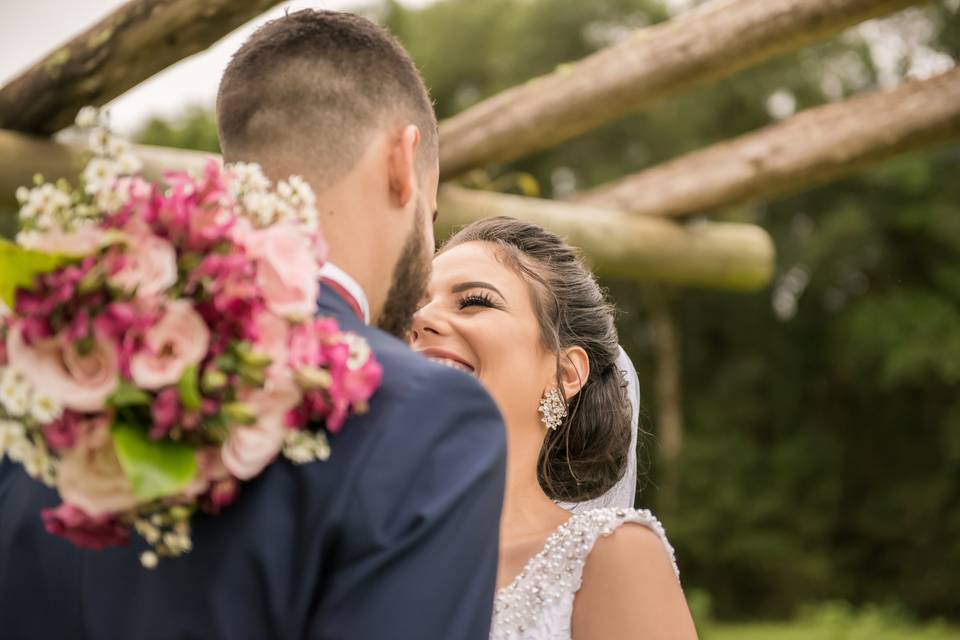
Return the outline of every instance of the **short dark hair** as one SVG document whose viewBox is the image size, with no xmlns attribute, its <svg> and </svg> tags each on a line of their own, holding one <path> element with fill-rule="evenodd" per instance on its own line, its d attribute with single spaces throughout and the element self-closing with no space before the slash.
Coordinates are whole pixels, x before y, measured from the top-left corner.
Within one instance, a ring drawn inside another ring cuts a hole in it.
<svg viewBox="0 0 960 640">
<path fill-rule="evenodd" d="M 375 130 L 400 118 L 417 125 L 422 135 L 417 160 L 421 171 L 437 161 L 437 122 L 426 87 L 413 61 L 395 38 L 383 28 L 362 17 L 348 13 L 307 9 L 287 14 L 260 27 L 233 56 L 221 80 L 217 100 L 217 118 L 222 152 L 227 162 L 295 159 L 296 163 L 309 166 L 317 189 L 330 185 L 350 170 L 363 154 Z"/>
<path fill-rule="evenodd" d="M 616 364 L 620 345 L 614 322 L 614 309 L 577 251 L 556 235 L 535 224 L 502 216 L 480 220 L 462 229 L 444 244 L 440 253 L 467 242 L 483 242 L 491 244 L 498 258 L 529 284 L 533 306 L 539 322 L 542 345 L 557 356 L 557 384 L 560 389 L 560 352 L 567 347 L 578 346 L 586 351 L 590 364 L 589 376 L 575 396 L 566 399 L 570 415 L 554 430 L 548 430 L 539 455 L 538 480 L 545 493 L 554 500 L 580 502 L 599 497 L 615 485 L 626 472 L 632 435 L 632 413 L 625 379 Z"/>
</svg>

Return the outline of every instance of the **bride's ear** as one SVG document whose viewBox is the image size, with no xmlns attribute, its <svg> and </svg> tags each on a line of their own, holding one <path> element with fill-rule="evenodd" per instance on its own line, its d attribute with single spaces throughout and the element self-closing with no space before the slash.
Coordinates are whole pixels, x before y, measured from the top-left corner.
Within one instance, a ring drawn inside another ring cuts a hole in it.
<svg viewBox="0 0 960 640">
<path fill-rule="evenodd" d="M 420 131 L 416 125 L 411 124 L 404 127 L 390 142 L 388 161 L 388 181 L 391 199 L 400 208 L 406 207 L 416 192 L 416 152 L 420 142 Z"/>
<path fill-rule="evenodd" d="M 590 370 L 590 363 L 588 355 L 582 347 L 574 346 L 561 351 L 560 364 L 560 380 L 565 398 L 569 399 L 576 395 L 586 383 Z"/>
</svg>

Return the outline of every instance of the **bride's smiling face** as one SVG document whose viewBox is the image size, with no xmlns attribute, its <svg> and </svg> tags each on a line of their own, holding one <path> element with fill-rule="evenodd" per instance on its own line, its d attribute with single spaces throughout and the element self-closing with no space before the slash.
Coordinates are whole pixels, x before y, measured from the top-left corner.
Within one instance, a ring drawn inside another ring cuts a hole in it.
<svg viewBox="0 0 960 640">
<path fill-rule="evenodd" d="M 492 396 L 509 424 L 514 419 L 537 419 L 538 400 L 551 381 L 556 379 L 556 356 L 543 347 L 540 328 L 530 288 L 517 273 L 498 259 L 494 245 L 483 242 L 467 242 L 442 253 L 435 258 L 427 296 L 415 315 L 410 340 L 412 348 L 428 357 L 468 371 L 477 377 Z"/>
</svg>

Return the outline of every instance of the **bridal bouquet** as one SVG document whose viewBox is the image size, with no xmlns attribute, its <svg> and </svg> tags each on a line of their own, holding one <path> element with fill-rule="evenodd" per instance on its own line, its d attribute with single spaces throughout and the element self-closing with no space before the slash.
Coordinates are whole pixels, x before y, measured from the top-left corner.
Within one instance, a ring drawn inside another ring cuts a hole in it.
<svg viewBox="0 0 960 640">
<path fill-rule="evenodd" d="M 87 108 L 79 114 L 76 125 L 89 132 L 93 154 L 76 189 L 63 180 L 18 189 L 20 230 L 15 243 L 0 239 L 0 452 L 23 466 L 29 475 L 56 489 L 63 503 L 41 513 L 47 531 L 88 549 L 126 544 L 135 530 L 151 548 L 140 555 L 143 566 L 154 567 L 159 557 L 180 555 L 191 549 L 190 518 L 197 508 L 213 514 L 234 500 L 241 482 L 255 477 L 280 454 L 297 464 L 328 458 L 327 432 L 338 432 L 350 412 L 362 412 L 381 379 L 381 369 L 362 337 L 341 331 L 334 319 L 314 316 L 325 247 L 318 232 L 314 197 L 306 182 L 295 176 L 273 187 L 256 165 L 221 166 L 211 159 L 201 177 L 170 172 L 161 186 L 144 180 L 126 142 L 109 134 L 103 113 Z"/>
</svg>

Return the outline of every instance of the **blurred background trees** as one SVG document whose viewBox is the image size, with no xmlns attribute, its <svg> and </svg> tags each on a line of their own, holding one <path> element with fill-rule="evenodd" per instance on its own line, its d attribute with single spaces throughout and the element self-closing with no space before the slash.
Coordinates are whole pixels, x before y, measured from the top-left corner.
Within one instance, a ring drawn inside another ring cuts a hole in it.
<svg viewBox="0 0 960 640">
<path fill-rule="evenodd" d="M 677 549 L 685 586 L 695 607 L 720 619 L 796 615 L 809 603 L 840 599 L 859 607 L 872 602 L 914 616 L 960 618 L 960 220 L 960 143 L 898 158 L 847 179 L 776 202 L 756 202 L 722 212 L 717 218 L 760 223 L 775 237 L 779 272 L 771 289 L 752 294 L 647 288 L 631 283 L 605 281 L 622 312 L 619 322 L 622 341 L 637 363 L 648 416 L 641 457 L 649 467 L 638 502 L 660 514 Z M 861 26 L 832 41 L 772 61 L 715 84 L 664 101 L 645 112 L 516 163 L 466 175 L 466 183 L 562 198 L 706 145 L 753 130 L 804 109 L 950 66 L 960 55 L 960 1 L 946 0 Z M 575 60 L 694 3 L 677 0 L 443 0 L 416 10 L 390 1 L 369 10 L 400 37 L 424 73 L 441 120 L 503 89 Z M 657 347 L 665 329 L 674 332 L 679 355 L 682 444 L 675 457 L 658 456 Z M 216 151 L 216 130 L 210 112 L 195 108 L 173 123 L 153 119 L 137 137 L 145 143 Z M 823 618 L 850 621 L 843 608 L 827 608 Z"/>
</svg>

